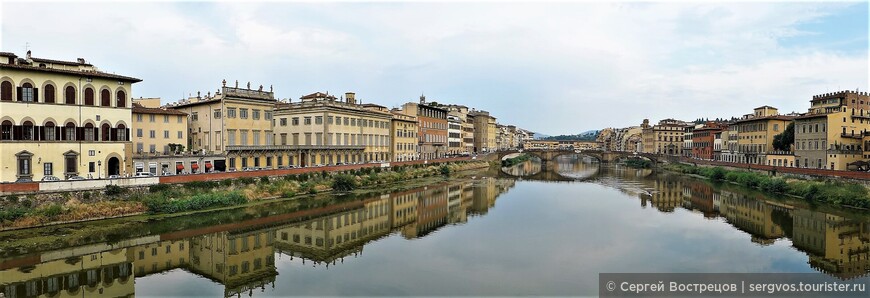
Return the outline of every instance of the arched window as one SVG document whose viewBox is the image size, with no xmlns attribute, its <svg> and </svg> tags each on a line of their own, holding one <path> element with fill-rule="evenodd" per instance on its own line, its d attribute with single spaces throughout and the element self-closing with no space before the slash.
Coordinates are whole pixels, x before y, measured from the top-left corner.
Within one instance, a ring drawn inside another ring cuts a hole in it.
<svg viewBox="0 0 870 298">
<path fill-rule="evenodd" d="M 106 89 L 103 89 L 101 92 L 101 106 L 107 106 L 105 107 L 111 106 L 110 97 L 110 91 Z"/>
<path fill-rule="evenodd" d="M 94 141 L 96 140 L 95 136 L 95 132 L 94 125 L 90 123 L 85 124 L 84 133 L 84 140 L 87 141 Z"/>
<path fill-rule="evenodd" d="M 64 140 L 72 141 L 76 140 L 76 126 L 73 122 L 69 122 L 65 125 L 64 132 Z"/>
<path fill-rule="evenodd" d="M 123 124 L 119 124 L 117 127 L 117 141 L 127 141 L 127 135 L 126 126 Z"/>
<path fill-rule="evenodd" d="M 84 98 L 85 96 L 85 101 L 84 105 L 89 106 L 94 106 L 95 104 L 95 98 L 94 90 L 89 87 L 85 89 L 85 93 Z"/>
<path fill-rule="evenodd" d="M 44 102 L 47 103 L 55 103 L 55 88 L 52 84 L 47 84 L 44 88 Z"/>
<path fill-rule="evenodd" d="M 101 140 L 104 141 L 110 141 L 110 134 L 111 128 L 109 124 L 105 123 L 101 126 Z"/>
<path fill-rule="evenodd" d="M 0 85 L 0 100 L 5 101 L 12 101 L 12 89 L 13 87 L 11 82 L 7 81 L 3 81 Z"/>
<path fill-rule="evenodd" d="M 35 133 L 34 129 L 34 125 L 33 122 L 29 121 L 25 121 L 22 126 L 22 140 L 34 140 Z"/>
<path fill-rule="evenodd" d="M 44 140 L 52 141 L 57 140 L 56 135 L 56 125 L 52 122 L 47 122 L 44 126 L 44 130 L 43 137 L 44 135 Z"/>
<path fill-rule="evenodd" d="M 124 91 L 123 90 L 119 90 L 116 95 L 117 99 L 116 107 L 126 107 L 126 95 Z"/>
<path fill-rule="evenodd" d="M 76 91 L 74 87 L 72 86 L 67 86 L 65 89 L 65 104 L 72 104 L 72 105 L 76 104 Z"/>
<path fill-rule="evenodd" d="M 7 120 L 3 121 L 0 125 L 0 140 L 12 140 L 12 136 L 13 124 L 11 121 Z"/>
<path fill-rule="evenodd" d="M 37 89 L 33 87 L 32 83 L 26 82 L 24 83 L 23 83 L 20 90 L 19 91 L 18 99 L 19 101 L 28 102 L 36 102 L 36 95 Z"/>
</svg>

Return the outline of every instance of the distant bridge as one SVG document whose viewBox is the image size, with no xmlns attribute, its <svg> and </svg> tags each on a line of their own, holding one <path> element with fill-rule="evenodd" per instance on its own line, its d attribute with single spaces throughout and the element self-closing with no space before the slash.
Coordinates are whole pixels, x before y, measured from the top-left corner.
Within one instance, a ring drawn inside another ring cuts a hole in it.
<svg viewBox="0 0 870 298">
<path fill-rule="evenodd" d="M 581 155 L 593 157 L 601 162 L 606 163 L 614 162 L 621 159 L 638 157 L 639 158 L 643 158 L 651 161 L 657 163 L 666 159 L 662 156 L 657 154 L 630 152 L 613 151 L 591 150 L 554 150 L 533 149 L 529 150 L 520 150 L 498 151 L 498 159 L 501 160 L 506 156 L 512 154 L 523 153 L 539 157 L 544 163 L 554 161 L 558 156 L 567 155 Z"/>
</svg>

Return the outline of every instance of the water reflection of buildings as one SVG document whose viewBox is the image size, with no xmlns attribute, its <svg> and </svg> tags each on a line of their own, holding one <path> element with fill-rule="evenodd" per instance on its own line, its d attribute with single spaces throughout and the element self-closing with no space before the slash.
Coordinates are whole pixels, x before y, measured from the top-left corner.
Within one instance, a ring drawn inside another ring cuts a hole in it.
<svg viewBox="0 0 870 298">
<path fill-rule="evenodd" d="M 746 195 L 724 190 L 720 192 L 720 211 L 730 224 L 752 235 L 751 240 L 756 243 L 767 245 L 774 243 L 775 240 L 783 237 L 784 233 L 782 227 L 778 224 L 774 222 L 774 211 L 787 212 L 793 207 L 779 205 L 757 198 L 753 198 Z"/>
<path fill-rule="evenodd" d="M 513 187 L 514 181 L 484 178 L 473 181 L 449 182 L 412 190 L 287 214 L 275 215 L 232 223 L 172 232 L 164 234 L 129 239 L 110 244 L 95 244 L 42 253 L 0 262 L 0 292 L 4 298 L 21 297 L 101 296 L 122 297 L 134 296 L 134 277 L 142 277 L 179 269 L 204 277 L 224 286 L 224 296 L 252 295 L 254 289 L 262 289 L 275 282 L 278 272 L 275 265 L 275 254 L 280 253 L 318 264 L 335 264 L 346 256 L 362 254 L 364 244 L 399 231 L 407 238 L 422 237 L 449 224 L 466 222 L 468 214 L 484 214 L 493 206 L 497 196 Z"/>
<path fill-rule="evenodd" d="M 870 270 L 870 222 L 864 221 L 859 221 L 832 214 L 802 209 L 795 209 L 792 213 L 793 245 L 809 254 L 809 263 L 814 269 L 831 274 L 843 279 L 849 279 L 867 275 Z"/>
</svg>

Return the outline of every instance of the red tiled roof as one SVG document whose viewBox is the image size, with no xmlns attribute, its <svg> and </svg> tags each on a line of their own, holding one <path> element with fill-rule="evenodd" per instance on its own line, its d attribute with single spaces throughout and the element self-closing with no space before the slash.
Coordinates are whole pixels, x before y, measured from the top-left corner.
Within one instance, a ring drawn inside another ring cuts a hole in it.
<svg viewBox="0 0 870 298">
<path fill-rule="evenodd" d="M 315 92 L 315 93 L 310 94 L 300 97 L 300 99 L 305 99 L 324 98 L 328 98 L 335 99 L 336 97 L 332 95 L 330 95 L 323 93 L 319 92 Z"/>
<path fill-rule="evenodd" d="M 88 66 L 92 66 L 91 64 L 68 61 L 57 60 L 41 58 L 31 57 L 31 60 L 35 62 L 42 62 L 56 64 L 72 65 L 75 66 L 81 65 Z"/>
</svg>

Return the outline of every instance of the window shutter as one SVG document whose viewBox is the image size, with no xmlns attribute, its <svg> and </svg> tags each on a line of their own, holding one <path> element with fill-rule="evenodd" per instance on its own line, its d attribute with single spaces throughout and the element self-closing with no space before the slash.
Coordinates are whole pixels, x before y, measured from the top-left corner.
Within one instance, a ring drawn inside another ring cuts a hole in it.
<svg viewBox="0 0 870 298">
<path fill-rule="evenodd" d="M 80 127 L 76 127 L 76 140 L 80 141 L 84 140 L 84 129 L 86 128 Z"/>
<path fill-rule="evenodd" d="M 42 126 L 35 126 L 33 127 L 34 133 L 34 140 L 44 140 L 44 127 Z"/>
<path fill-rule="evenodd" d="M 20 126 L 13 126 L 13 140 L 21 140 L 22 138 L 22 127 Z"/>
<path fill-rule="evenodd" d="M 55 140 L 60 140 L 64 137 L 63 135 L 63 131 L 62 127 L 56 126 L 55 129 Z"/>
<path fill-rule="evenodd" d="M 129 128 L 125 128 L 126 131 L 125 136 L 125 140 L 122 141 L 130 141 L 130 130 Z"/>
<path fill-rule="evenodd" d="M 117 129 L 115 128 L 110 128 L 110 136 L 109 140 L 113 141 L 117 141 Z"/>
<path fill-rule="evenodd" d="M 16 87 L 17 101 L 21 101 L 23 100 L 22 93 L 22 87 Z"/>
<path fill-rule="evenodd" d="M 39 92 L 38 94 L 39 89 L 37 88 L 33 88 L 33 98 L 34 102 L 39 102 L 38 96 Z"/>
</svg>

